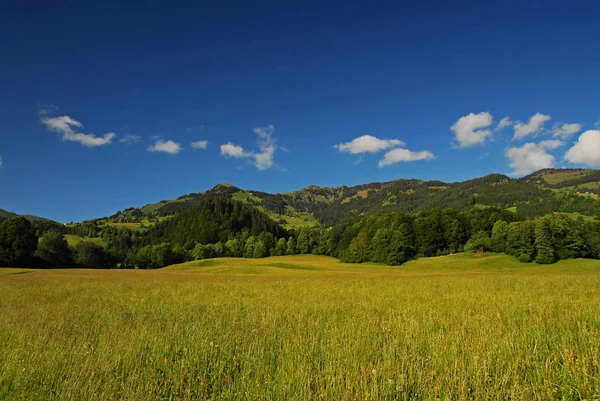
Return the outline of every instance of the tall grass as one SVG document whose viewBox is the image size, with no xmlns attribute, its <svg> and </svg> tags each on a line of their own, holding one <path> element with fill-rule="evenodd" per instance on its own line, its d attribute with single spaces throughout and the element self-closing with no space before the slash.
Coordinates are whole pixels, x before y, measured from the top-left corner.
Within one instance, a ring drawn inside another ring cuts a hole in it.
<svg viewBox="0 0 600 401">
<path fill-rule="evenodd" d="M 569 261 L 548 267 L 518 265 L 508 256 L 492 256 L 481 259 L 460 255 L 420 260 L 398 268 L 370 265 L 346 265 L 324 257 L 284 257 L 259 260 L 215 260 L 154 271 L 0 270 L 0 399 L 70 400 L 147 399 L 375 400 L 560 399 L 599 399 L 600 393 L 600 263 L 592 261 Z"/>
</svg>

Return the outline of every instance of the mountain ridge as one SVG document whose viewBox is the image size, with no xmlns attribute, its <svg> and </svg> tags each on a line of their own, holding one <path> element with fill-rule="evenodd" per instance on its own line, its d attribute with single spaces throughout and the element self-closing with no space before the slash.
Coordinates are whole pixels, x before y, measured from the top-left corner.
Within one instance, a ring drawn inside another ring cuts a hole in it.
<svg viewBox="0 0 600 401">
<path fill-rule="evenodd" d="M 102 221 L 113 224 L 127 224 L 126 228 L 144 228 L 164 219 L 174 216 L 192 207 L 195 201 L 207 195 L 224 197 L 246 203 L 264 212 L 287 229 L 291 229 L 321 225 L 329 226 L 348 218 L 382 212 L 410 212 L 435 208 L 446 208 L 465 209 L 476 207 L 496 207 L 502 209 L 511 209 L 525 216 L 540 214 L 542 209 L 545 213 L 561 207 L 553 201 L 553 193 L 564 191 L 600 201 L 600 169 L 543 169 L 520 178 L 514 178 L 501 174 L 491 174 L 463 181 L 449 182 L 411 178 L 400 178 L 390 181 L 380 181 L 350 186 L 345 185 L 335 186 L 310 185 L 294 191 L 273 193 L 241 188 L 229 182 L 222 182 L 205 191 L 185 194 L 175 199 L 165 200 L 140 207 L 131 207 L 107 217 L 93 219 L 88 221 Z M 0 222 L 18 214 L 0 209 Z M 38 216 L 24 215 L 30 221 L 40 220 L 53 221 Z M 595 212 L 586 215 L 597 216 Z"/>
<path fill-rule="evenodd" d="M 596 185 L 600 193 L 600 170 L 586 169 L 544 169 L 521 178 L 514 178 L 501 174 L 492 174 L 467 180 L 448 183 L 444 181 L 401 178 L 392 181 L 333 187 L 311 185 L 292 192 L 274 193 L 244 189 L 227 182 L 220 183 L 203 192 L 185 194 L 173 200 L 166 200 L 137 209 L 142 216 L 152 215 L 158 218 L 167 218 L 191 207 L 193 201 L 208 195 L 219 196 L 247 203 L 266 213 L 288 229 L 317 225 L 332 225 L 347 218 L 382 212 L 410 212 L 435 208 L 447 208 L 464 209 L 476 207 L 496 207 L 502 209 L 517 209 L 520 204 L 524 211 L 526 203 L 537 207 L 536 202 L 542 200 L 547 208 L 556 207 L 553 203 L 553 191 L 564 189 L 576 191 L 577 185 L 584 185 L 588 190 Z M 128 216 L 120 212 L 108 218 L 122 218 L 127 221 Z"/>
</svg>

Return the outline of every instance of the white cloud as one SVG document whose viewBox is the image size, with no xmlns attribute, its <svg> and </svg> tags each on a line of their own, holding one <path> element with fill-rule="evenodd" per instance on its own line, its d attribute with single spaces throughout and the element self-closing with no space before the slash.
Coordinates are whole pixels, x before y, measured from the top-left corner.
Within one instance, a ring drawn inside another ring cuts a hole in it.
<svg viewBox="0 0 600 401">
<path fill-rule="evenodd" d="M 477 114 L 471 113 L 460 118 L 450 129 L 455 133 L 455 139 L 459 147 L 470 147 L 476 145 L 483 145 L 487 138 L 492 135 L 492 131 L 488 129 L 483 129 L 491 126 L 494 117 L 488 112 L 481 112 Z"/>
<path fill-rule="evenodd" d="M 274 165 L 274 153 L 277 148 L 275 138 L 273 137 L 274 129 L 274 125 L 270 125 L 264 128 L 254 128 L 254 133 L 259 136 L 258 144 L 261 151 L 262 152 L 253 154 L 254 161 L 253 163 L 260 171 L 270 168 Z"/>
<path fill-rule="evenodd" d="M 401 162 L 409 162 L 413 161 L 433 159 L 434 155 L 430 151 L 426 151 L 414 152 L 407 149 L 399 148 L 387 152 L 384 156 L 380 161 L 378 165 L 380 168 L 389 165 Z"/>
<path fill-rule="evenodd" d="M 208 143 L 206 140 L 198 140 L 200 141 L 192 142 L 191 144 L 192 148 L 196 149 L 200 149 L 204 150 L 207 149 Z"/>
<path fill-rule="evenodd" d="M 578 132 L 582 129 L 581 125 L 576 123 L 568 124 L 566 123 L 561 126 L 557 125 L 554 125 L 553 130 L 553 136 L 556 137 L 561 137 L 565 138 L 570 136 Z"/>
<path fill-rule="evenodd" d="M 117 141 L 120 143 L 124 143 L 129 144 L 137 143 L 141 141 L 141 136 L 128 134 Z"/>
<path fill-rule="evenodd" d="M 257 169 L 262 171 L 271 168 L 275 166 L 274 155 L 275 151 L 282 148 L 277 145 L 277 141 L 274 137 L 274 125 L 270 125 L 263 128 L 254 128 L 253 131 L 259 137 L 257 141 L 260 152 L 246 151 L 240 146 L 236 145 L 231 142 L 220 146 L 221 155 L 228 158 L 247 158 L 252 159 L 252 163 Z"/>
<path fill-rule="evenodd" d="M 161 152 L 168 153 L 172 155 L 178 154 L 182 149 L 181 145 L 171 140 L 163 141 L 165 140 L 157 140 L 154 144 L 150 145 L 147 149 L 147 151 L 152 152 Z"/>
<path fill-rule="evenodd" d="M 50 130 L 62 134 L 62 141 L 69 141 L 78 142 L 87 147 L 95 147 L 110 144 L 116 135 L 112 132 L 106 134 L 102 137 L 98 137 L 93 134 L 78 133 L 74 130 L 83 128 L 82 124 L 68 116 L 54 117 L 45 117 L 49 111 L 45 110 L 40 111 L 41 121 Z"/>
<path fill-rule="evenodd" d="M 376 153 L 381 151 L 399 146 L 403 146 L 404 144 L 400 139 L 380 139 L 370 135 L 364 135 L 354 139 L 350 142 L 334 145 L 334 148 L 342 152 L 347 152 L 352 154 L 371 153 Z"/>
<path fill-rule="evenodd" d="M 241 158 L 250 157 L 252 153 L 246 153 L 242 147 L 229 142 L 229 143 L 221 145 L 220 149 L 221 155 L 227 158 L 231 157 L 232 158 Z"/>
<path fill-rule="evenodd" d="M 538 112 L 529 119 L 528 123 L 517 122 L 514 127 L 514 133 L 513 140 L 517 139 L 521 139 L 528 135 L 533 134 L 539 133 L 542 129 L 545 122 L 551 119 L 551 115 L 545 115 Z"/>
<path fill-rule="evenodd" d="M 500 131 L 505 128 L 509 126 L 513 123 L 511 119 L 507 116 L 500 120 L 497 126 L 494 130 L 496 132 Z"/>
<path fill-rule="evenodd" d="M 3 160 L 1 156 L 0 158 L 0 168 L 2 168 L 3 164 Z"/>
<path fill-rule="evenodd" d="M 600 129 L 600 121 L 597 121 L 594 125 L 595 128 Z"/>
<path fill-rule="evenodd" d="M 540 145 L 533 143 L 527 143 L 521 147 L 510 148 L 506 151 L 506 155 L 510 161 L 509 166 L 514 169 L 512 175 L 523 175 L 545 168 L 553 168 L 555 157 L 547 153 L 545 149 Z"/>
<path fill-rule="evenodd" d="M 588 130 L 581 135 L 576 143 L 566 153 L 565 158 L 568 162 L 579 164 L 584 164 L 590 166 L 600 166 L 600 130 Z"/>
<path fill-rule="evenodd" d="M 540 142 L 539 145 L 541 147 L 548 150 L 553 150 L 565 145 L 565 142 L 564 142 L 560 140 L 546 140 Z"/>
</svg>

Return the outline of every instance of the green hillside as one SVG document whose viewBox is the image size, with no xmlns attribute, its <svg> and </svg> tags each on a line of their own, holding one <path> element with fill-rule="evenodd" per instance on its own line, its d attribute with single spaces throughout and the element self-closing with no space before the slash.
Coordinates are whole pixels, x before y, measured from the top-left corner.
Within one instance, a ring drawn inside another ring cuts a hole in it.
<svg viewBox="0 0 600 401">
<path fill-rule="evenodd" d="M 53 220 L 45 218 L 32 215 L 19 215 L 15 213 L 7 211 L 3 209 L 0 209 L 0 222 L 9 218 L 17 216 L 21 216 L 25 218 L 31 222 L 41 221 L 45 221 L 49 222 Z"/>
<path fill-rule="evenodd" d="M 310 186 L 297 191 L 275 194 L 242 189 L 227 183 L 219 184 L 205 192 L 184 195 L 174 200 L 165 200 L 139 208 L 131 208 L 109 217 L 107 223 L 134 224 L 143 223 L 146 228 L 163 219 L 169 218 L 189 209 L 203 196 L 218 196 L 242 202 L 256 208 L 287 229 L 296 229 L 318 226 L 330 226 L 349 218 L 379 213 L 396 212 L 408 213 L 423 210 L 452 208 L 458 210 L 474 208 L 496 207 L 502 209 L 510 209 L 525 217 L 540 216 L 555 211 L 566 213 L 576 213 L 593 218 L 600 216 L 600 204 L 597 196 L 593 193 L 593 188 L 600 188 L 600 170 L 562 169 L 545 169 L 521 179 L 513 179 L 504 175 L 495 174 L 462 182 L 450 183 L 409 179 L 400 179 L 389 182 L 378 182 L 350 187 L 333 187 Z"/>
<path fill-rule="evenodd" d="M 543 169 L 525 177 L 521 180 L 552 189 L 573 189 L 582 192 L 589 192 L 600 193 L 600 170 L 588 169 Z"/>
</svg>

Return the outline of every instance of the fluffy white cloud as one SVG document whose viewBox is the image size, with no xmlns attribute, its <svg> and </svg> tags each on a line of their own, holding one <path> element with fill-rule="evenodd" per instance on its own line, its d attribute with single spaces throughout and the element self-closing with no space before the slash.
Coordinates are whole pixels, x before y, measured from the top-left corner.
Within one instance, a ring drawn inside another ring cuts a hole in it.
<svg viewBox="0 0 600 401">
<path fill-rule="evenodd" d="M 118 142 L 121 143 L 128 143 L 126 144 L 133 143 L 137 143 L 141 141 L 141 136 L 127 134 L 126 136 L 121 138 Z"/>
<path fill-rule="evenodd" d="M 229 157 L 236 158 L 241 158 L 248 157 L 251 155 L 244 151 L 244 149 L 240 146 L 236 145 L 231 142 L 229 142 L 229 143 L 221 145 L 220 149 L 221 153 L 221 155 L 227 158 Z"/>
<path fill-rule="evenodd" d="M 204 150 L 207 149 L 208 143 L 206 140 L 198 140 L 200 141 L 192 142 L 191 144 L 192 148 L 196 149 L 200 149 Z"/>
<path fill-rule="evenodd" d="M 533 143 L 527 143 L 521 147 L 510 148 L 506 151 L 506 155 L 510 161 L 510 167 L 514 169 L 512 175 L 523 175 L 545 168 L 549 168 L 553 167 L 555 158 L 546 152 L 546 150 L 543 146 Z"/>
<path fill-rule="evenodd" d="M 507 116 L 500 120 L 497 126 L 494 130 L 496 132 L 500 131 L 505 128 L 509 126 L 513 123 L 511 119 Z"/>
<path fill-rule="evenodd" d="M 561 126 L 557 125 L 554 125 L 553 130 L 553 136 L 556 137 L 564 137 L 562 138 L 568 137 L 580 131 L 582 127 L 580 124 L 575 123 L 569 124 L 566 123 Z"/>
<path fill-rule="evenodd" d="M 40 112 L 42 117 L 41 121 L 50 130 L 62 134 L 62 141 L 69 141 L 78 142 L 87 147 L 95 147 L 110 144 L 116 135 L 112 132 L 106 134 L 102 137 L 98 137 L 93 134 L 86 134 L 77 132 L 74 130 L 83 128 L 82 124 L 68 116 L 54 117 L 43 117 L 48 114 L 45 110 L 44 113 Z"/>
<path fill-rule="evenodd" d="M 270 125 L 263 128 L 254 128 L 253 131 L 258 137 L 257 144 L 261 152 L 245 151 L 241 146 L 230 143 L 224 144 L 220 146 L 221 156 L 235 158 L 247 158 L 252 160 L 252 163 L 257 169 L 262 171 L 275 166 L 274 155 L 276 150 L 280 149 L 274 136 L 274 125 Z"/>
<path fill-rule="evenodd" d="M 521 139 L 528 135 L 537 133 L 541 131 L 545 122 L 551 119 L 551 115 L 545 115 L 538 112 L 529 119 L 528 123 L 524 123 L 520 122 L 516 123 L 514 127 L 514 134 L 513 139 Z"/>
<path fill-rule="evenodd" d="M 434 155 L 430 151 L 426 151 L 414 152 L 407 149 L 399 148 L 388 151 L 380 161 L 378 165 L 380 168 L 389 165 L 401 162 L 408 162 L 421 160 L 425 160 L 434 158 Z"/>
<path fill-rule="evenodd" d="M 484 144 L 487 138 L 492 135 L 492 131 L 489 129 L 483 129 L 491 126 L 494 117 L 488 112 L 481 112 L 477 114 L 471 113 L 460 118 L 450 129 L 455 133 L 455 139 L 459 147 L 467 147 Z"/>
<path fill-rule="evenodd" d="M 566 160 L 572 163 L 583 164 L 590 166 L 600 166 L 600 130 L 588 130 L 581 135 L 576 143 L 567 152 L 565 156 Z"/>
<path fill-rule="evenodd" d="M 342 152 L 347 152 L 352 154 L 371 153 L 375 153 L 395 147 L 405 145 L 400 139 L 380 139 L 370 135 L 364 135 L 354 139 L 350 142 L 334 145 L 334 148 Z"/>
<path fill-rule="evenodd" d="M 157 140 L 147 148 L 147 151 L 152 152 L 162 152 L 167 153 L 173 155 L 178 154 L 182 149 L 181 145 L 171 140 L 163 141 L 165 140 Z"/>
<path fill-rule="evenodd" d="M 550 150 L 556 149 L 560 147 L 565 145 L 565 142 L 564 142 L 560 140 L 547 140 L 539 142 L 539 146 L 545 149 Z"/>
</svg>

